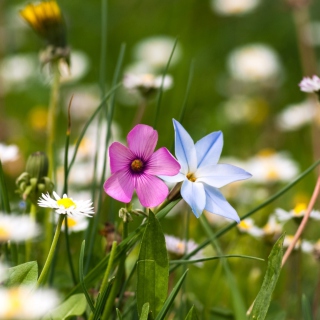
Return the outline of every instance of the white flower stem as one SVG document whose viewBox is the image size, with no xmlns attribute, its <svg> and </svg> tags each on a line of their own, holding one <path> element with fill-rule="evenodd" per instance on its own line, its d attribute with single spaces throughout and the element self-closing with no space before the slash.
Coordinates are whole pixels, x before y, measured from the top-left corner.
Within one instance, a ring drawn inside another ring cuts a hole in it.
<svg viewBox="0 0 320 320">
<path fill-rule="evenodd" d="M 61 230 L 61 228 L 65 215 L 59 215 L 59 219 L 58 220 L 56 229 L 55 233 L 49 252 L 44 266 L 40 275 L 38 279 L 37 286 L 40 286 L 44 284 L 46 280 L 54 255 L 55 250 L 57 245 Z"/>
</svg>

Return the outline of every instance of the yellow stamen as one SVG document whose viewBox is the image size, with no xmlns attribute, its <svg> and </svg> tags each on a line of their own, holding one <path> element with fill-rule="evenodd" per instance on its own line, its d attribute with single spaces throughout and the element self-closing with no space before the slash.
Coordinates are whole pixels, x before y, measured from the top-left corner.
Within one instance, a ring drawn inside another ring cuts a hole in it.
<svg viewBox="0 0 320 320">
<path fill-rule="evenodd" d="M 0 240 L 6 240 L 8 239 L 10 234 L 9 234 L 8 230 L 3 227 L 0 226 Z"/>
<path fill-rule="evenodd" d="M 267 173 L 267 178 L 271 180 L 275 180 L 279 178 L 279 172 L 275 169 L 273 168 L 269 168 L 268 172 Z"/>
<path fill-rule="evenodd" d="M 186 176 L 189 181 L 194 182 L 196 181 L 196 177 L 192 174 L 194 173 L 188 173 Z"/>
<path fill-rule="evenodd" d="M 71 226 L 71 228 L 77 225 L 78 224 L 77 221 L 69 217 L 68 216 L 67 221 L 69 229 Z M 63 225 L 65 225 L 65 219 L 63 222 Z"/>
<path fill-rule="evenodd" d="M 243 219 L 238 225 L 238 226 L 240 229 L 249 230 L 251 227 L 252 226 L 245 221 Z"/>
<path fill-rule="evenodd" d="M 144 166 L 143 162 L 139 159 L 135 159 L 131 164 L 131 169 L 135 172 L 141 172 Z"/>
<path fill-rule="evenodd" d="M 70 198 L 63 198 L 59 200 L 57 200 L 57 203 L 60 207 L 61 205 L 67 209 L 73 206 L 75 209 L 76 205 Z"/>
<path fill-rule="evenodd" d="M 307 208 L 306 204 L 304 203 L 298 203 L 293 210 L 293 215 L 295 216 L 299 216 L 303 214 L 303 213 Z"/>
</svg>

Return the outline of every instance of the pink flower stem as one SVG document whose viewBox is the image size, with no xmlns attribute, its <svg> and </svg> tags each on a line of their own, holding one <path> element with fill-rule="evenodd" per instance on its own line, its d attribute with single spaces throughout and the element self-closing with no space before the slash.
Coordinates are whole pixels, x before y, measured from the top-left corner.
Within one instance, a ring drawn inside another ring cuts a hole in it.
<svg viewBox="0 0 320 320">
<path fill-rule="evenodd" d="M 292 242 L 287 249 L 283 257 L 281 266 L 283 267 L 294 248 L 302 233 L 306 225 L 316 201 L 320 191 L 320 176 L 318 176 L 317 182 L 312 196 L 305 214 L 295 235 Z"/>
</svg>

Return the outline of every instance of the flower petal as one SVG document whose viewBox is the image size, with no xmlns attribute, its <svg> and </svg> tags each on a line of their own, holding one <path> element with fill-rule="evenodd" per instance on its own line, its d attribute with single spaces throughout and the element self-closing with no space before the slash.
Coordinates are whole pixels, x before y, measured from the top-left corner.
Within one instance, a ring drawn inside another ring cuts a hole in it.
<svg viewBox="0 0 320 320">
<path fill-rule="evenodd" d="M 135 186 L 138 198 L 141 204 L 145 207 L 155 207 L 164 201 L 167 196 L 169 192 L 168 188 L 164 182 L 157 177 L 147 174 L 143 174 L 135 177 Z"/>
<path fill-rule="evenodd" d="M 164 175 L 173 176 L 179 173 L 180 168 L 180 164 L 177 161 L 167 149 L 163 147 L 159 149 L 154 153 L 152 155 L 148 160 L 146 169 L 144 173 L 152 175 Z"/>
<path fill-rule="evenodd" d="M 199 218 L 201 214 L 205 207 L 206 201 L 206 199 L 204 187 L 202 183 L 198 183 L 189 181 L 190 180 L 185 180 L 182 185 L 181 190 L 181 194 L 183 198 L 188 204 L 191 208 L 196 217 Z"/>
<path fill-rule="evenodd" d="M 217 164 L 221 154 L 223 146 L 223 135 L 221 131 L 216 131 L 218 132 L 213 132 L 199 140 L 195 145 L 197 155 L 198 163 L 198 168 L 204 166 L 212 165 Z"/>
<path fill-rule="evenodd" d="M 151 127 L 147 125 L 142 124 L 138 124 L 131 130 L 127 136 L 127 140 L 129 149 L 137 156 L 141 159 L 145 161 L 149 159 L 153 152 L 156 146 L 158 138 L 158 132 Z"/>
<path fill-rule="evenodd" d="M 165 176 L 159 175 L 158 177 L 167 182 L 171 183 L 175 183 L 183 181 L 187 179 L 185 174 L 179 173 L 177 175 L 173 176 Z"/>
<path fill-rule="evenodd" d="M 134 160 L 135 156 L 129 148 L 118 142 L 115 142 L 110 145 L 109 149 L 110 165 L 111 172 L 112 174 L 119 171 L 123 170 L 127 170 L 130 166 L 131 162 Z"/>
<path fill-rule="evenodd" d="M 240 221 L 239 217 L 237 213 L 234 208 L 230 205 L 219 190 L 213 187 L 209 186 L 205 186 L 206 202 L 205 208 L 208 212 L 216 214 L 224 217 L 230 219 L 234 220 L 239 223 Z"/>
<path fill-rule="evenodd" d="M 121 171 L 117 172 L 110 177 L 104 184 L 104 189 L 107 194 L 117 200 L 125 203 L 129 203 L 131 201 L 133 192 L 134 190 L 134 179 L 129 170 L 125 171 Z"/>
<path fill-rule="evenodd" d="M 213 165 L 199 168 L 196 172 L 195 175 L 197 179 L 197 182 L 202 182 L 216 188 L 219 188 L 228 184 L 235 181 L 247 179 L 251 177 L 251 174 L 240 168 L 232 165 L 226 164 L 216 164 L 218 165 Z"/>
<path fill-rule="evenodd" d="M 179 122 L 174 119 L 173 118 L 173 122 L 175 131 L 175 153 L 178 160 L 181 166 L 181 172 L 185 174 L 191 172 L 195 172 L 197 165 L 197 156 L 196 151 L 193 140 L 188 133 Z"/>
</svg>

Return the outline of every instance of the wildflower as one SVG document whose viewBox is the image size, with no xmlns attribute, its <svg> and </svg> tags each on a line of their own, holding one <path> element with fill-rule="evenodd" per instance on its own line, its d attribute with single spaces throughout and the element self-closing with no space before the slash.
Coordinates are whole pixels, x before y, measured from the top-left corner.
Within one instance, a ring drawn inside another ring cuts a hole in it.
<svg viewBox="0 0 320 320">
<path fill-rule="evenodd" d="M 286 211 L 280 208 L 276 209 L 275 213 L 278 220 L 282 222 L 284 222 L 294 218 L 302 218 L 305 214 L 307 207 L 306 203 L 297 203 L 293 210 L 289 210 L 291 211 Z M 312 218 L 316 220 L 320 220 L 320 211 L 314 210 L 312 210 L 310 214 L 310 218 Z"/>
<path fill-rule="evenodd" d="M 315 93 L 319 93 L 320 91 L 320 79 L 318 76 L 314 75 L 313 76 L 312 78 L 308 77 L 304 77 L 302 81 L 299 84 L 301 91 L 310 93 L 314 92 Z"/>
<path fill-rule="evenodd" d="M 81 215 L 74 215 L 72 216 L 68 216 L 68 218 L 63 221 L 62 225 L 64 228 L 61 230 L 65 230 L 65 223 L 67 219 L 68 231 L 71 232 L 79 232 L 87 229 L 89 223 L 86 217 Z M 58 222 L 58 216 L 56 216 L 56 222 Z"/>
<path fill-rule="evenodd" d="M 118 142 L 113 142 L 109 148 L 110 164 L 112 176 L 104 183 L 104 189 L 107 194 L 117 200 L 128 204 L 132 200 L 133 191 L 136 190 L 139 200 L 144 207 L 154 207 L 160 204 L 168 195 L 168 188 L 164 182 L 159 179 L 156 175 L 167 175 L 172 176 L 177 174 L 180 168 L 179 164 L 167 149 L 163 147 L 154 152 L 158 137 L 157 131 L 148 125 L 139 124 L 132 129 L 127 136 L 128 147 L 125 146 Z"/>
<path fill-rule="evenodd" d="M 299 239 L 296 244 L 294 248 L 295 249 L 299 249 L 301 246 L 301 250 L 306 253 L 310 253 L 312 252 L 314 247 L 312 243 L 306 240 L 302 240 L 302 241 Z M 283 246 L 285 247 L 289 247 L 292 242 L 293 242 L 294 236 L 292 235 L 286 235 L 284 239 Z"/>
<path fill-rule="evenodd" d="M 173 81 L 171 76 L 167 75 L 163 78 L 162 76 L 157 76 L 157 77 L 152 74 L 131 74 L 129 73 L 125 75 L 123 82 L 124 87 L 129 90 L 141 92 L 142 96 L 147 97 L 158 90 L 161 86 L 163 80 L 163 90 L 171 88 Z"/>
<path fill-rule="evenodd" d="M 142 61 L 147 64 L 151 67 L 155 69 L 161 69 L 166 66 L 173 49 L 174 44 L 175 40 L 173 38 L 166 36 L 156 36 L 148 38 L 141 41 L 135 46 L 134 51 L 134 56 L 138 61 Z M 181 49 L 179 45 L 177 45 L 171 60 L 171 66 L 178 62 L 181 56 Z"/>
<path fill-rule="evenodd" d="M 17 146 L 15 145 L 8 145 L 1 143 L 0 144 L 0 159 L 2 163 L 4 163 L 14 161 L 18 158 L 19 152 L 19 150 Z"/>
<path fill-rule="evenodd" d="M 35 290 L 35 291 L 28 287 L 13 287 L 8 289 L 0 288 L 0 319 L 4 319 L 8 320 L 15 319 L 29 319 L 31 320 L 38 319 L 54 308 L 58 304 L 59 300 L 57 295 L 55 291 L 48 289 Z"/>
<path fill-rule="evenodd" d="M 38 199 L 38 205 L 41 207 L 46 207 L 54 209 L 59 214 L 66 214 L 72 216 L 78 216 L 76 215 L 91 217 L 94 213 L 91 200 L 81 200 L 77 201 L 70 198 L 64 193 L 63 198 L 60 198 L 57 193 L 53 190 L 53 195 L 55 199 L 52 199 L 49 194 L 42 194 L 42 198 Z"/>
<path fill-rule="evenodd" d="M 283 110 L 281 112 L 277 117 L 276 121 L 279 128 L 283 131 L 292 131 L 296 130 L 300 128 L 306 124 L 311 123 L 317 115 L 317 111 L 313 102 L 309 100 L 307 100 L 300 103 L 294 104 L 288 106 Z"/>
<path fill-rule="evenodd" d="M 267 239 L 273 240 L 274 241 L 279 237 L 282 232 L 283 228 L 283 225 L 279 223 L 278 222 L 275 215 L 270 215 L 268 220 L 267 222 L 262 229 L 264 233 L 264 237 Z"/>
<path fill-rule="evenodd" d="M 252 173 L 253 177 L 251 181 L 259 183 L 266 183 L 284 181 L 282 182 L 290 181 L 298 174 L 299 170 L 297 163 L 289 157 L 288 153 L 282 152 L 277 153 L 274 149 L 262 149 L 257 155 L 250 159 L 248 161 L 246 165 Z"/>
<path fill-rule="evenodd" d="M 228 62 L 228 66 L 232 76 L 236 79 L 241 81 L 248 82 L 261 82 L 273 80 L 272 81 L 274 84 L 277 77 L 278 79 L 281 67 L 278 56 L 274 50 L 268 46 L 261 44 L 251 44 L 239 48 L 232 51 L 229 57 Z"/>
<path fill-rule="evenodd" d="M 175 150 L 176 156 L 181 166 L 180 173 L 173 177 L 161 177 L 168 182 L 182 182 L 181 190 L 181 194 L 184 200 L 188 203 L 196 217 L 200 216 L 203 210 L 211 212 L 239 222 L 239 218 L 235 210 L 225 199 L 218 189 L 234 181 L 248 179 L 252 175 L 242 169 L 228 164 L 217 164 L 223 147 L 223 137 L 221 131 L 211 133 L 200 140 L 195 144 L 190 136 L 180 123 L 173 119 L 175 131 Z"/>
<path fill-rule="evenodd" d="M 0 212 L 0 243 L 8 241 L 19 242 L 27 240 L 36 237 L 39 233 L 39 228 L 37 224 L 28 216 L 8 215 Z"/>
<path fill-rule="evenodd" d="M 227 16 L 230 15 L 242 15 L 253 10 L 253 9 L 257 7 L 260 1 L 258 0 L 211 0 L 211 5 L 212 9 L 218 13 L 218 14 Z"/>
<path fill-rule="evenodd" d="M 179 258 L 186 254 L 190 253 L 191 252 L 198 247 L 198 245 L 194 240 L 190 239 L 187 241 L 178 238 L 170 235 L 165 235 L 166 246 L 169 253 L 179 257 Z M 193 254 L 193 259 L 195 260 L 202 259 L 204 258 L 203 251 L 204 250 L 199 250 L 194 256 Z M 199 262 L 201 263 L 196 263 L 197 266 L 202 266 L 203 263 Z"/>
<path fill-rule="evenodd" d="M 258 228 L 254 223 L 254 222 L 251 218 L 247 218 L 245 219 L 240 221 L 240 222 L 237 226 L 239 231 L 240 231 L 243 233 L 247 233 L 254 237 L 258 238 L 262 237 L 264 233 L 262 229 Z"/>
<path fill-rule="evenodd" d="M 47 1 L 42 1 L 37 4 L 30 3 L 23 9 L 20 12 L 21 17 L 27 22 L 36 33 L 47 41 L 48 46 L 41 59 L 43 63 L 57 59 L 62 58 L 69 64 L 69 48 L 67 47 L 66 32 L 66 26 L 59 7 L 55 0 L 51 0 Z"/>
</svg>

